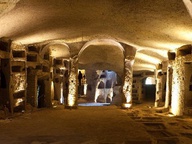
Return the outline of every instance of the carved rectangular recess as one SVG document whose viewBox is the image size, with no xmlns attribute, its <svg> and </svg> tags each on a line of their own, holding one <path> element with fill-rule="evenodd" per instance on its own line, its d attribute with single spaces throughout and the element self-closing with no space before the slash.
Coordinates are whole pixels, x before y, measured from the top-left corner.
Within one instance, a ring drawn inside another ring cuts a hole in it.
<svg viewBox="0 0 192 144">
<path fill-rule="evenodd" d="M 22 66 L 12 66 L 11 69 L 12 67 L 12 72 L 20 72 L 25 71 L 25 68 Z"/>
<path fill-rule="evenodd" d="M 190 45 L 185 45 L 181 47 L 177 50 L 177 55 L 180 56 L 184 56 L 190 54 L 192 54 L 192 46 Z"/>
<path fill-rule="evenodd" d="M 38 53 L 39 52 L 38 48 L 34 47 L 36 46 L 31 45 L 29 46 L 28 47 L 28 52 L 37 52 Z"/>
<path fill-rule="evenodd" d="M 54 62 L 55 65 L 63 65 L 63 60 L 61 59 L 55 59 Z"/>
<path fill-rule="evenodd" d="M 25 91 L 20 91 L 16 93 L 13 93 L 14 100 L 15 99 L 26 97 L 25 96 Z"/>
<path fill-rule="evenodd" d="M 171 60 L 175 60 L 176 54 L 173 52 L 168 52 L 168 59 Z"/>
<path fill-rule="evenodd" d="M 37 55 L 27 55 L 27 61 L 30 62 L 37 62 Z"/>
<path fill-rule="evenodd" d="M 9 52 L 9 43 L 7 42 L 0 41 L 0 50 L 7 52 Z"/>
<path fill-rule="evenodd" d="M 44 57 L 45 60 L 49 60 L 49 54 L 45 54 Z"/>
<path fill-rule="evenodd" d="M 45 66 L 43 66 L 43 72 L 50 72 L 50 71 L 49 67 Z"/>
<path fill-rule="evenodd" d="M 25 58 L 25 51 L 18 51 L 12 50 L 13 59 L 14 58 Z"/>
</svg>

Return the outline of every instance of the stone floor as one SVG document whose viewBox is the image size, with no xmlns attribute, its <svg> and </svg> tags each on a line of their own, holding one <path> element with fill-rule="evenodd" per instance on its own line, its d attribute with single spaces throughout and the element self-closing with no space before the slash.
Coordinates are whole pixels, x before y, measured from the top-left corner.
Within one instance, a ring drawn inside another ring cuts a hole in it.
<svg viewBox="0 0 192 144">
<path fill-rule="evenodd" d="M 11 118 L 7 119 L 0 119 L 0 143 L 5 144 L 191 144 L 192 140 L 192 118 L 188 117 L 173 117 L 167 113 L 156 113 L 156 111 L 150 103 L 140 104 L 135 106 L 131 109 L 125 110 L 115 106 L 80 106 L 75 110 L 64 109 L 62 104 L 50 109 L 38 109 L 32 112 L 33 113 L 27 112 L 22 114 L 18 114 Z"/>
</svg>

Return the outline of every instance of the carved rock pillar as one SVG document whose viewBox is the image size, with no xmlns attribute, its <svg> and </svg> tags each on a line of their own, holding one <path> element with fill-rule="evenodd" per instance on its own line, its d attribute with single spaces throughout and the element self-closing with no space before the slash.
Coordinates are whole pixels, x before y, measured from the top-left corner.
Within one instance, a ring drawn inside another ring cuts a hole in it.
<svg viewBox="0 0 192 144">
<path fill-rule="evenodd" d="M 75 56 L 74 57 L 70 59 L 70 66 L 69 75 L 69 79 L 68 94 L 65 108 L 77 108 L 77 104 L 78 88 L 78 84 L 77 86 L 78 80 L 78 58 L 79 57 Z"/>
<path fill-rule="evenodd" d="M 171 97 L 172 85 L 172 75 L 173 71 L 171 63 L 169 61 L 169 64 L 167 68 L 167 72 L 166 87 L 166 92 L 165 103 L 164 107 L 167 108 L 169 107 L 171 101 Z"/>
<path fill-rule="evenodd" d="M 171 111 L 174 115 L 181 116 L 183 115 L 184 109 L 184 101 L 185 89 L 185 85 L 184 87 L 185 83 L 184 84 L 185 80 L 185 72 L 184 61 L 184 57 L 181 56 L 176 58 L 174 63 L 173 66 L 173 75 L 172 88 L 172 92 L 171 107 Z"/>
<path fill-rule="evenodd" d="M 125 69 L 124 76 L 125 74 L 123 89 L 123 99 L 122 99 L 123 101 L 122 108 L 130 108 L 132 105 L 132 86 L 133 74 L 132 67 L 134 60 L 130 59 L 127 59 L 126 57 L 125 62 L 125 67 L 124 71 Z"/>
</svg>

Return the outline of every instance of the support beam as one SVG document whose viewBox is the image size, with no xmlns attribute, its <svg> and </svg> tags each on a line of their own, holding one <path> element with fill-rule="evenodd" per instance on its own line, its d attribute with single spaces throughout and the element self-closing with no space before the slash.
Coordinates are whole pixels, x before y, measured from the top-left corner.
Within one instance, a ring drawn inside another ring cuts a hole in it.
<svg viewBox="0 0 192 144">
<path fill-rule="evenodd" d="M 132 88 L 133 72 L 132 67 L 134 60 L 125 59 L 125 75 L 123 89 L 123 101 L 122 108 L 130 108 L 132 105 Z"/>
<path fill-rule="evenodd" d="M 79 57 L 75 56 L 74 57 L 70 59 L 70 65 L 69 80 L 69 90 L 68 88 L 69 92 L 68 90 L 67 105 L 66 103 L 65 108 L 69 108 L 69 109 L 73 108 L 77 108 L 77 99 L 78 91 L 77 82 L 78 78 L 77 80 L 78 70 L 78 58 Z"/>
<path fill-rule="evenodd" d="M 172 66 L 170 63 L 167 68 L 167 73 L 166 88 L 166 92 L 165 103 L 164 107 L 167 108 L 169 108 L 171 100 L 171 96 L 172 86 L 172 75 L 173 71 Z"/>
<path fill-rule="evenodd" d="M 176 58 L 174 63 L 173 66 L 173 75 L 172 90 L 172 94 L 171 107 L 171 111 L 174 115 L 178 116 L 182 116 L 184 111 L 184 90 L 185 92 L 184 87 L 185 89 L 184 85 L 185 79 L 184 81 L 185 74 L 184 61 L 184 57 L 181 56 Z"/>
</svg>

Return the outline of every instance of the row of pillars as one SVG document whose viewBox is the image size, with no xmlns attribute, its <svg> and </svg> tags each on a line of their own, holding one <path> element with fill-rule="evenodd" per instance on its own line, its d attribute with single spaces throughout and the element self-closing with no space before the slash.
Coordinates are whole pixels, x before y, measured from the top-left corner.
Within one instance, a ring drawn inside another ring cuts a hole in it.
<svg viewBox="0 0 192 144">
<path fill-rule="evenodd" d="M 77 83 L 78 65 L 78 58 L 79 57 L 75 56 L 74 57 L 70 59 L 70 64 L 69 77 L 69 81 L 68 94 L 67 99 L 65 104 L 65 108 L 77 108 L 77 100 L 78 90 Z M 124 76 L 124 80 L 122 94 L 122 108 L 130 108 L 132 105 L 132 81 L 133 77 L 132 66 L 134 61 L 133 58 L 127 58 L 125 59 Z"/>
<path fill-rule="evenodd" d="M 169 59 L 167 67 L 166 83 L 165 99 L 164 108 L 169 109 L 169 110 L 173 115 L 177 116 L 181 116 L 184 114 L 185 106 L 186 108 L 185 99 L 187 98 L 186 93 L 187 90 L 184 88 L 186 88 L 185 84 L 186 78 L 186 72 L 185 63 L 187 62 L 191 62 L 192 57 L 191 54 L 192 47 L 189 45 L 188 45 L 177 49 L 176 53 L 172 52 L 168 52 L 168 57 Z M 164 82 L 162 74 L 161 76 L 160 76 L 157 69 L 156 78 L 156 82 L 157 80 L 156 87 L 156 94 L 155 107 L 158 107 L 162 97 L 163 87 L 162 86 Z M 160 90 L 159 88 L 159 84 L 161 84 Z"/>
</svg>

